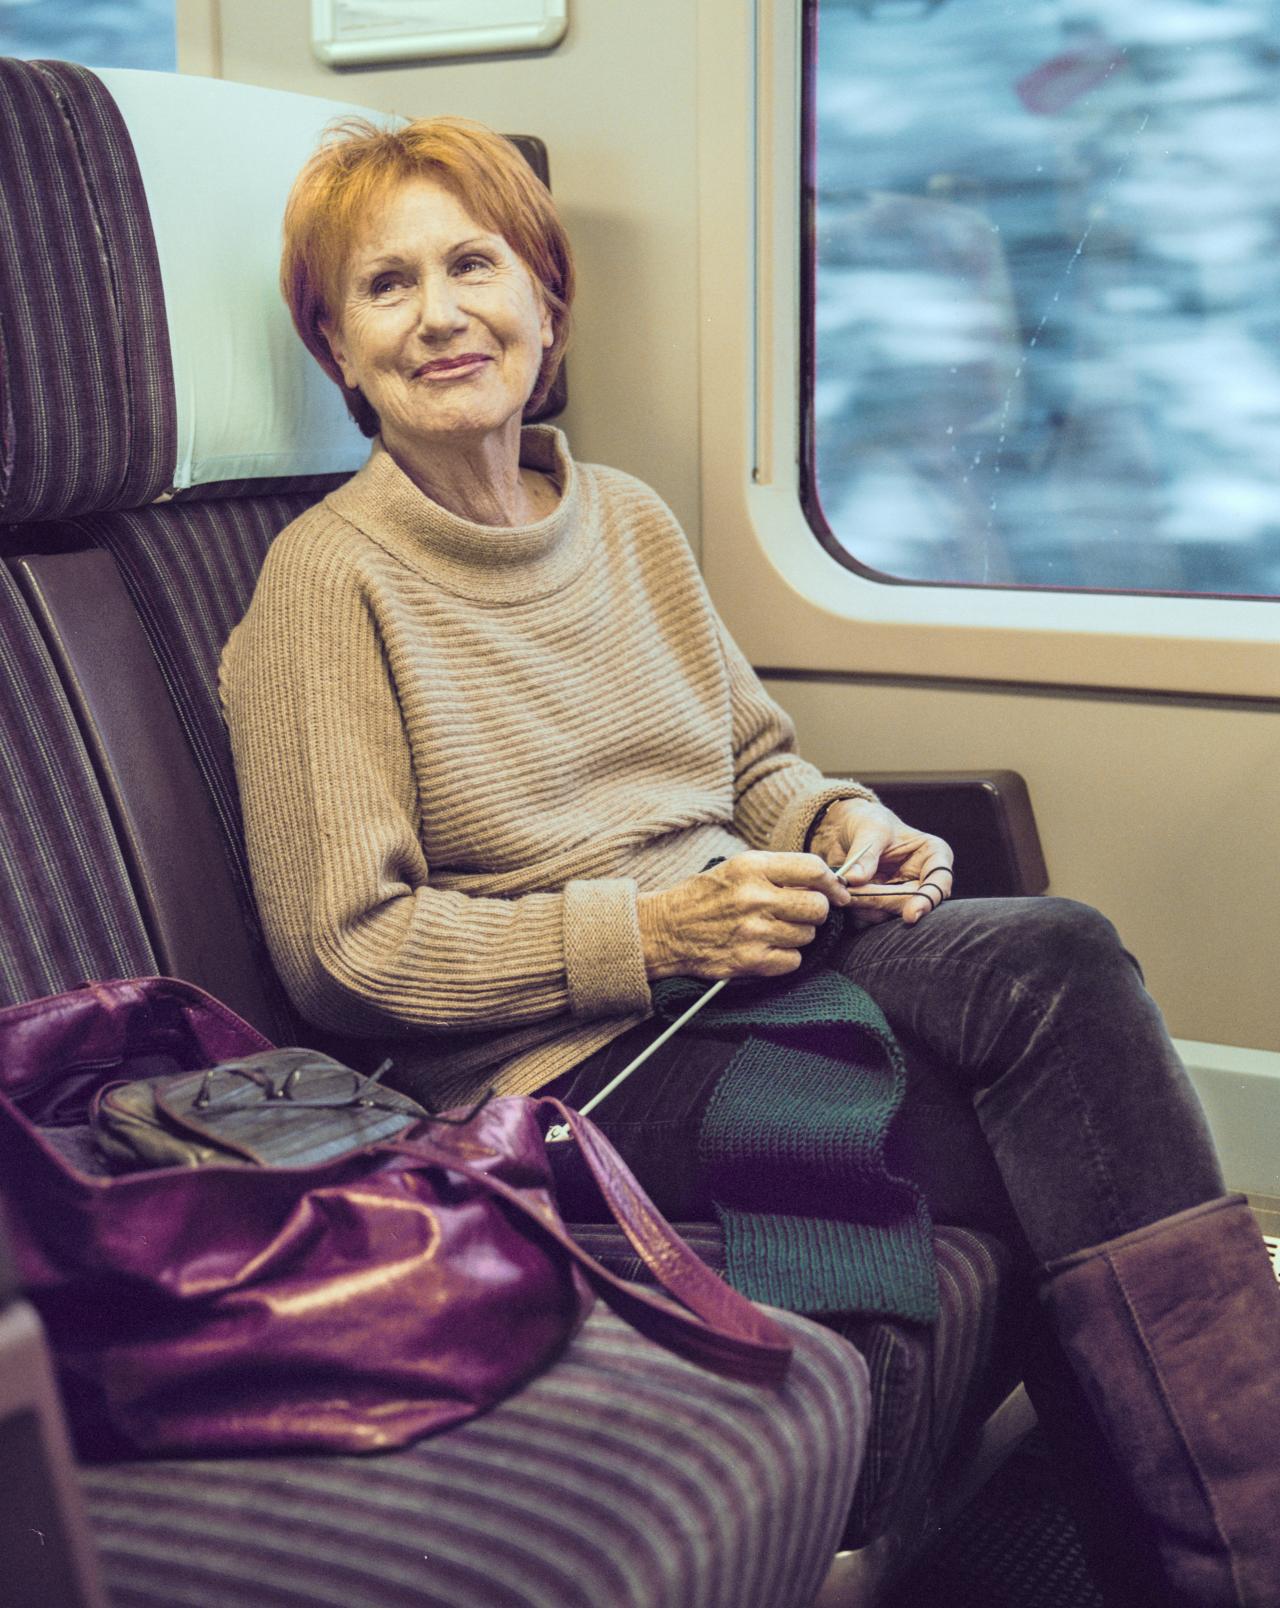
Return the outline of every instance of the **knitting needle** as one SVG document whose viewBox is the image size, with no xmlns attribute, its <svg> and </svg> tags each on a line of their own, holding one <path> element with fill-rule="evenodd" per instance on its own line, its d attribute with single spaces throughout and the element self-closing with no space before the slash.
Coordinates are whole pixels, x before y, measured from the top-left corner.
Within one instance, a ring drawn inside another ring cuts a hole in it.
<svg viewBox="0 0 1280 1608">
<path fill-rule="evenodd" d="M 580 1109 L 579 1115 L 588 1114 L 666 1042 L 722 989 L 729 979 L 725 978 L 714 983 L 676 1020 Z M 570 1136 L 570 1130 L 566 1124 L 556 1124 L 546 1133 L 546 1143 L 565 1142 Z M 901 892 L 903 885 L 892 886 L 868 885 L 863 889 L 849 891 L 880 894 Z M 835 875 L 842 878 L 849 870 L 857 857 L 857 852 L 851 854 Z"/>
<path fill-rule="evenodd" d="M 843 880 L 859 856 L 861 851 L 856 848 L 849 853 L 843 864 L 836 870 L 835 874 L 838 879 Z"/>
<path fill-rule="evenodd" d="M 723 989 L 729 979 L 725 978 L 714 983 L 602 1089 L 580 1108 L 579 1115 L 587 1115 L 640 1066 L 648 1059 L 719 992 Z M 558 1124 L 547 1130 L 546 1143 L 561 1142 L 570 1139 L 570 1130 L 567 1124 Z"/>
<path fill-rule="evenodd" d="M 692 1005 L 579 1110 L 581 1115 L 588 1114 L 666 1042 L 722 989 L 729 979 L 725 978 L 713 983 Z M 570 1138 L 570 1130 L 567 1124 L 557 1124 L 549 1128 L 545 1137 L 547 1143 L 565 1142 Z M 869 885 L 863 890 L 849 890 L 853 892 L 899 893 L 902 885 L 895 887 Z M 836 874 L 841 877 L 852 865 L 856 855 L 851 855 Z"/>
<path fill-rule="evenodd" d="M 725 986 L 729 979 L 721 979 L 713 984 L 677 1019 L 582 1107 L 579 1114 L 587 1115 L 666 1042 Z M 894 885 L 868 884 L 859 889 L 850 889 L 851 893 L 866 895 L 902 894 L 915 891 L 919 884 L 903 883 Z M 551 1127 L 545 1136 L 548 1143 L 565 1142 L 571 1137 L 567 1124 L 558 1124 Z M 841 878 L 848 872 L 858 855 L 853 852 L 835 874 Z"/>
<path fill-rule="evenodd" d="M 916 893 L 921 885 L 915 881 L 906 880 L 896 883 L 867 883 L 848 888 L 849 892 L 856 897 L 895 896 L 904 897 Z M 860 851 L 855 848 L 834 874 L 843 882 L 848 873 L 860 855 Z"/>
</svg>

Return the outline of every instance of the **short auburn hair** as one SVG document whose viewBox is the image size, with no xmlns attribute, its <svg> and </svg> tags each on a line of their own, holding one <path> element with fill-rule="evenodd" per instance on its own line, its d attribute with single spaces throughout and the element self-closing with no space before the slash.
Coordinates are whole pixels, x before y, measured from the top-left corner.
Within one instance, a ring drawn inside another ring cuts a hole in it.
<svg viewBox="0 0 1280 1608">
<path fill-rule="evenodd" d="M 347 388 L 322 328 L 338 318 L 344 268 L 358 232 L 369 213 L 405 181 L 422 177 L 447 189 L 484 228 L 503 237 L 528 268 L 541 292 L 551 319 L 553 336 L 525 411 L 530 414 L 544 401 L 559 369 L 568 340 L 575 272 L 570 245 L 550 194 L 513 142 L 472 120 L 442 115 L 388 128 L 354 116 L 332 126 L 293 184 L 284 217 L 281 287 L 295 325 L 305 345 L 342 391 L 349 411 L 366 437 L 378 434 L 379 417 L 359 389 Z"/>
</svg>

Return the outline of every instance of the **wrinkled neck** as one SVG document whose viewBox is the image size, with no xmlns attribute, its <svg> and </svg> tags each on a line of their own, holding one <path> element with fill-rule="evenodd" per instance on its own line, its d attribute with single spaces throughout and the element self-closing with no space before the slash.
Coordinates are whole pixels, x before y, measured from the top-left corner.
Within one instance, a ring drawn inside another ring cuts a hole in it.
<svg viewBox="0 0 1280 1608">
<path fill-rule="evenodd" d="M 382 438 L 386 451 L 420 491 L 440 507 L 473 524 L 509 528 L 533 524 L 555 505 L 541 490 L 541 477 L 521 465 L 521 429 L 518 417 L 497 430 L 470 437 L 453 434 L 435 440 Z"/>
</svg>

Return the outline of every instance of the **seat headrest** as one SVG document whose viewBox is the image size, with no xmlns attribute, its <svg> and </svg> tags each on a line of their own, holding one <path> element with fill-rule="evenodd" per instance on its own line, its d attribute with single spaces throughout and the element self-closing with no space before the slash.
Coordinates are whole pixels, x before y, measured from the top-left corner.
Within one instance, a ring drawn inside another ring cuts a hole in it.
<svg viewBox="0 0 1280 1608">
<path fill-rule="evenodd" d="M 340 393 L 301 345 L 277 287 L 283 211 L 291 183 L 333 119 L 353 113 L 393 121 L 349 104 L 213 79 L 119 69 L 100 72 L 128 127 L 147 199 L 167 314 L 176 405 L 177 447 L 172 483 L 176 490 L 218 482 L 351 472 L 367 458 L 368 444 L 347 414 Z"/>
<path fill-rule="evenodd" d="M 369 447 L 346 413 L 340 395 L 299 342 L 277 288 L 281 222 L 288 187 L 332 118 L 362 109 L 335 102 L 210 79 L 124 70 L 93 72 L 67 63 L 0 60 L 0 135 L 7 158 L 0 166 L 0 520 L 11 523 L 142 505 L 174 491 L 228 481 L 299 478 L 355 470 Z"/>
</svg>

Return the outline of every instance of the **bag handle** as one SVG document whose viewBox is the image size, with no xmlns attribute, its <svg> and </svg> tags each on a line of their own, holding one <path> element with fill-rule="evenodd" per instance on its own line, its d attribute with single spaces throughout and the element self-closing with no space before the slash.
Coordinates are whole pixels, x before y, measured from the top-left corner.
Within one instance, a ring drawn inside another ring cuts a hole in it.
<svg viewBox="0 0 1280 1608">
<path fill-rule="evenodd" d="M 571 1239 L 553 1208 L 535 1206 L 518 1190 L 423 1136 L 382 1146 L 465 1175 L 520 1213 L 542 1236 L 567 1252 L 610 1306 L 650 1338 L 723 1376 L 751 1383 L 777 1384 L 785 1377 L 793 1346 L 781 1325 L 719 1278 L 661 1216 L 617 1153 L 594 1125 L 556 1100 L 546 1096 L 536 1104 L 556 1109 L 572 1131 L 607 1204 L 633 1247 L 654 1275 L 689 1311 L 651 1291 L 622 1280 Z"/>
</svg>

